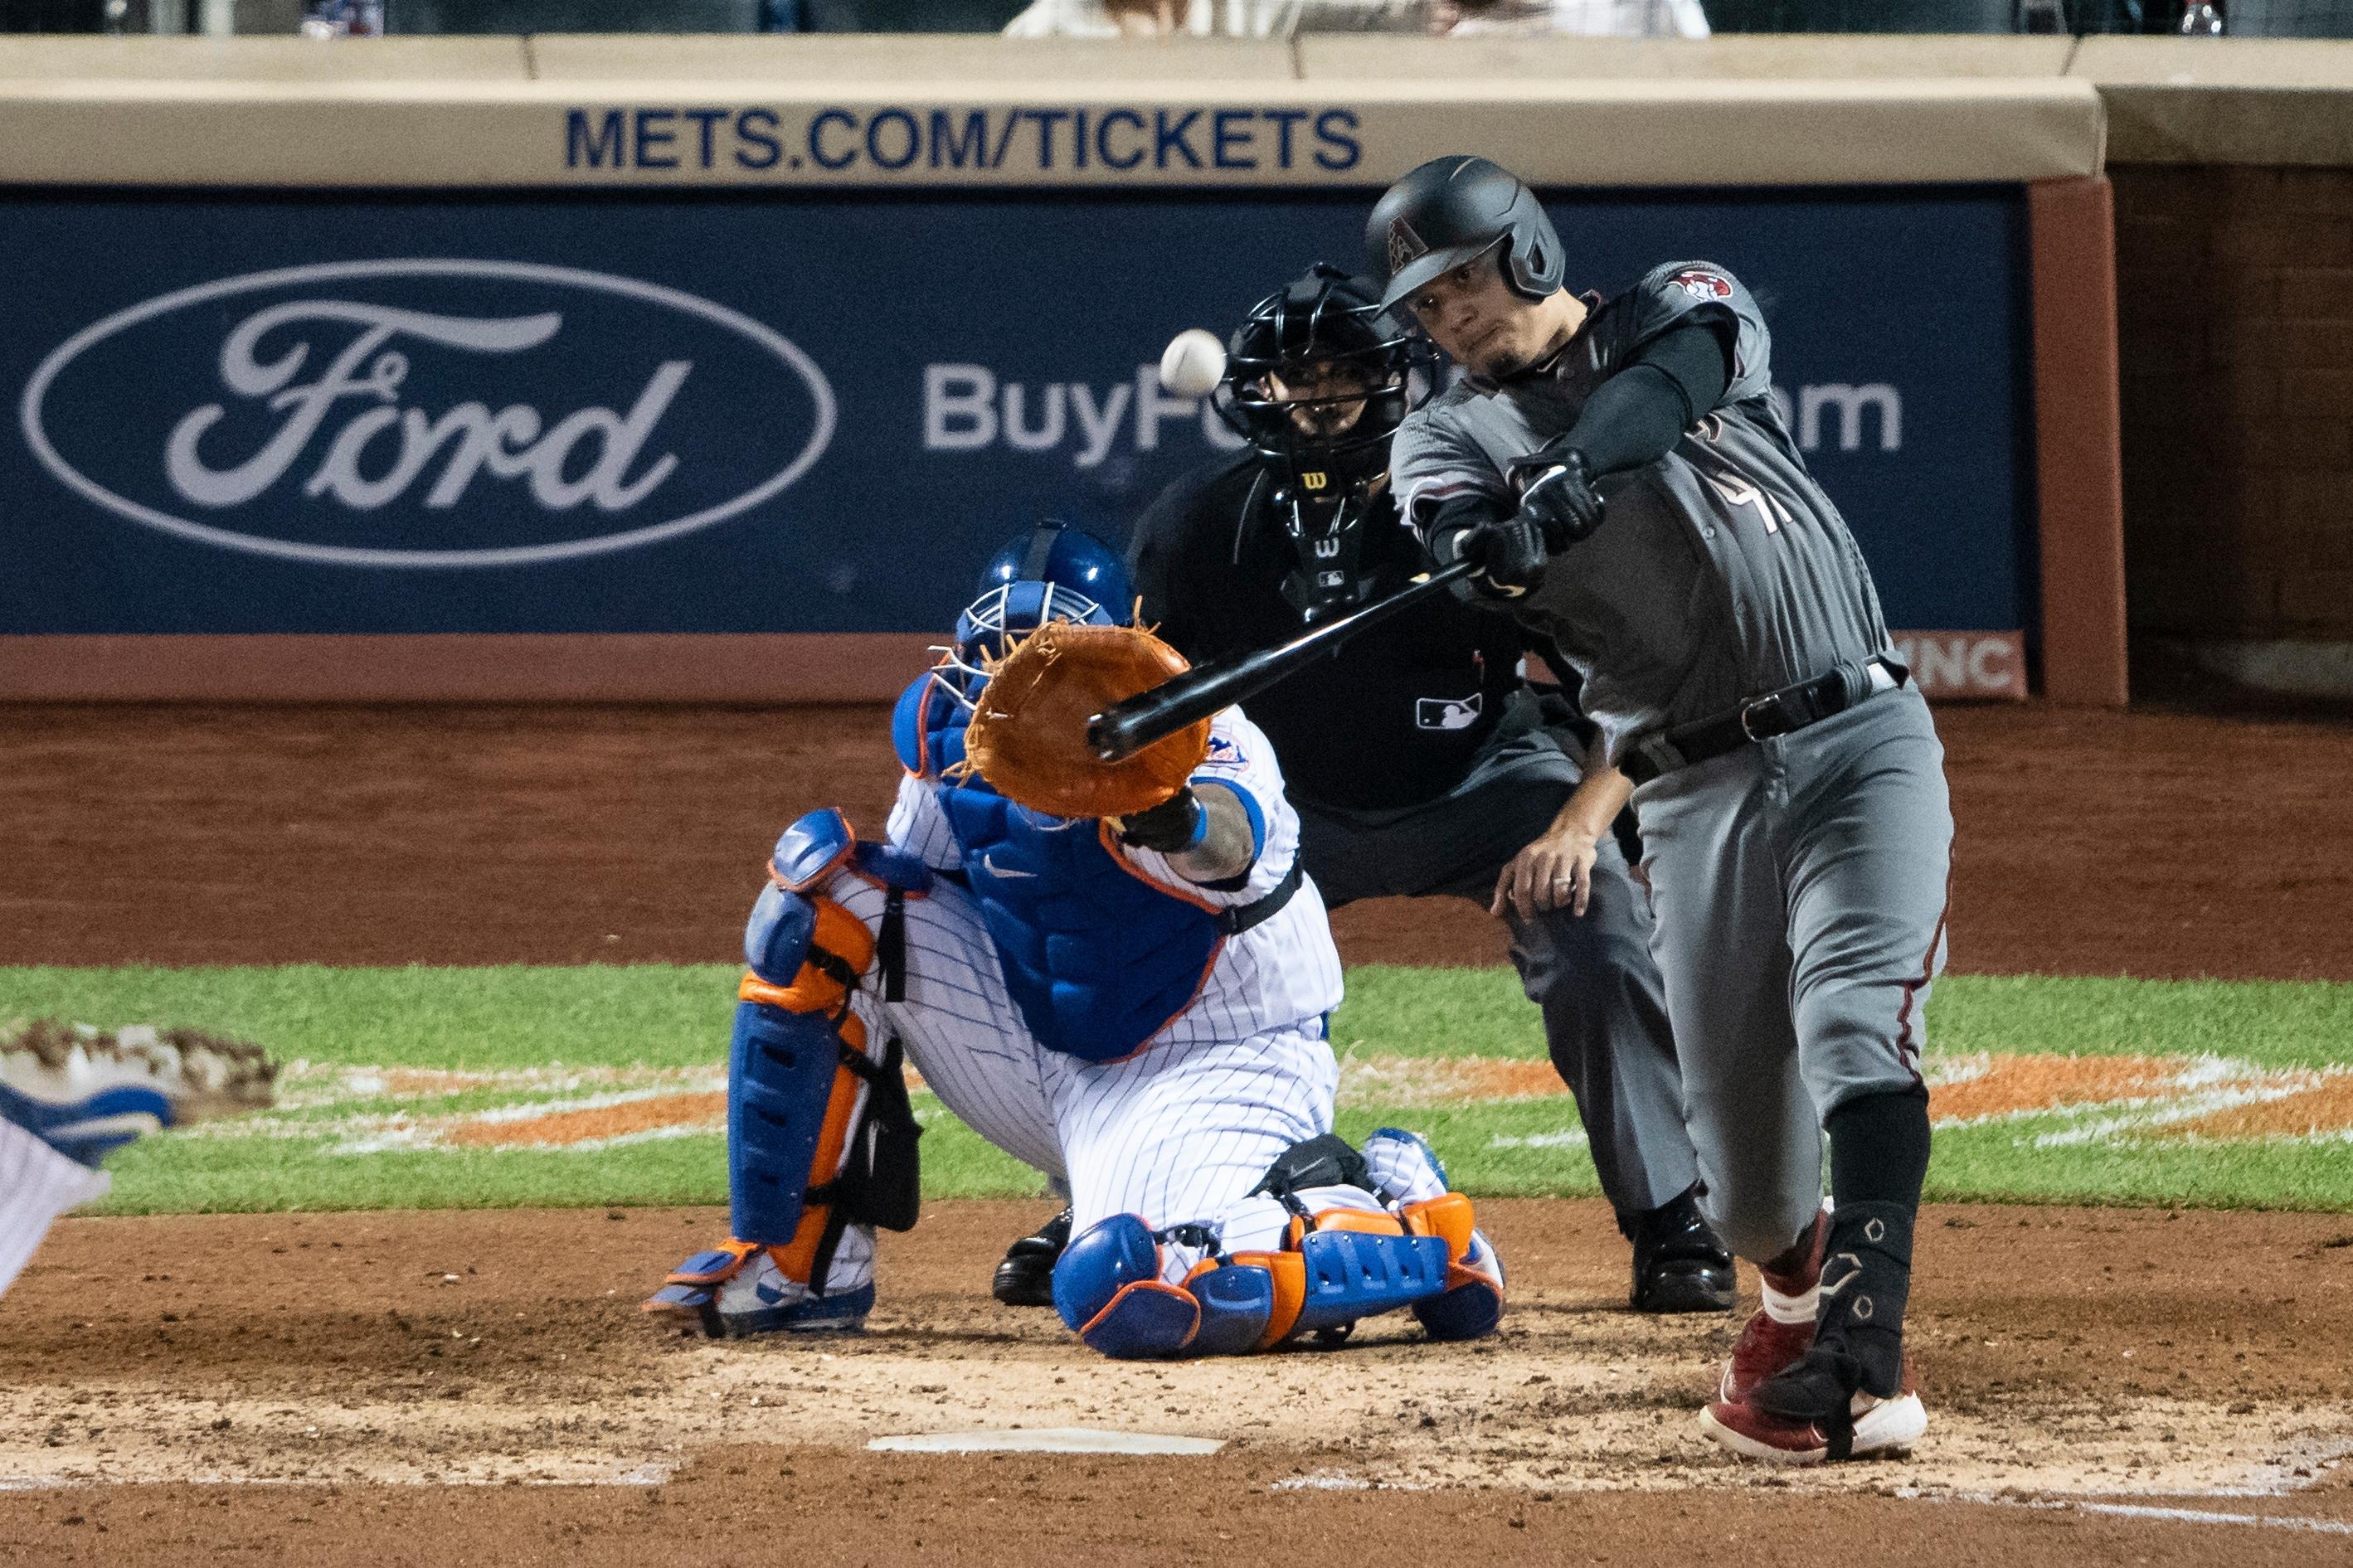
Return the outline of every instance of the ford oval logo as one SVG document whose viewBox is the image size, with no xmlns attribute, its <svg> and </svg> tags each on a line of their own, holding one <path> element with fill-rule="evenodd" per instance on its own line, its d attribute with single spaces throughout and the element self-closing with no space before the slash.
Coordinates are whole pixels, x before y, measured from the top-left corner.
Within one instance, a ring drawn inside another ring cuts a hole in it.
<svg viewBox="0 0 2353 1568">
<path fill-rule="evenodd" d="M 633 279 L 554 266 L 472 259 L 388 259 L 309 265 L 226 279 L 155 298 L 98 321 L 51 352 L 27 383 L 19 410 L 33 453 L 62 483 L 120 517 L 210 545 L 319 563 L 376 567 L 489 567 L 546 563 L 646 545 L 707 528 L 767 502 L 807 472 L 828 447 L 837 422 L 833 391 L 810 356 L 769 327 L 714 301 Z"/>
</svg>

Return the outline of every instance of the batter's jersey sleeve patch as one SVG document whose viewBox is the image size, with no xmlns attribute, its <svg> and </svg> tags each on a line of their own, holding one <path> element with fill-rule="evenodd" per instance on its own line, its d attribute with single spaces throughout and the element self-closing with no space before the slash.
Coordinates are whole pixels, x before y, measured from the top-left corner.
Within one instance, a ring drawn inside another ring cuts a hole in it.
<svg viewBox="0 0 2353 1568">
<path fill-rule="evenodd" d="M 1648 272 L 1628 298 L 1630 333 L 1611 358 L 1620 364 L 1630 360 L 1642 347 L 1672 329 L 1688 322 L 1702 321 L 1730 329 L 1734 341 L 1734 364 L 1725 400 L 1728 405 L 1767 394 L 1770 386 L 1770 337 L 1759 306 L 1746 287 L 1729 270 L 1704 259 L 1669 262 Z"/>
<path fill-rule="evenodd" d="M 1692 267 L 1676 270 L 1668 279 L 1669 284 L 1681 289 L 1693 298 L 1703 301 L 1732 299 L 1735 286 L 1725 275 L 1703 267 Z"/>
</svg>

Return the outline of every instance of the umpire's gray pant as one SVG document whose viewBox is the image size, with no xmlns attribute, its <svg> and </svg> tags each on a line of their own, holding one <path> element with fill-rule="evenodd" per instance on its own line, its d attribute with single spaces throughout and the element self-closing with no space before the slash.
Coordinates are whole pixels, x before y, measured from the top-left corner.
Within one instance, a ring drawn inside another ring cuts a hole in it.
<svg viewBox="0 0 2353 1568">
<path fill-rule="evenodd" d="M 1621 1216 L 1664 1205 L 1694 1184 L 1699 1169 L 1683 1121 L 1683 1088 L 1662 983 L 1651 952 L 1649 911 L 1617 844 L 1605 839 L 1597 860 L 1587 915 L 1554 910 L 1526 921 L 1509 914 L 1512 958 L 1528 996 L 1542 1012 L 1550 1057 L 1576 1098 L 1602 1191 Z M 1303 864 L 1330 908 L 1371 897 L 1455 895 L 1487 904 L 1501 868 L 1547 826 L 1579 779 L 1578 765 L 1546 731 L 1503 737 L 1490 746 L 1461 785 L 1439 800 L 1395 812 L 1341 811 L 1297 800 Z"/>
</svg>

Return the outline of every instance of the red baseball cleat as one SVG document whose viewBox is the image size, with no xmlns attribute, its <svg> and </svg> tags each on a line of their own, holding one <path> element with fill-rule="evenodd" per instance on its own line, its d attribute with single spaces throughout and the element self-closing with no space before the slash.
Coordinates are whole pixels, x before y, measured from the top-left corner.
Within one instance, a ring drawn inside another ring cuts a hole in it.
<svg viewBox="0 0 2353 1568">
<path fill-rule="evenodd" d="M 1908 1369 L 1899 1394 L 1883 1398 L 1862 1393 L 1854 1394 L 1845 1421 L 1808 1420 L 1770 1415 L 1747 1401 L 1718 1400 L 1701 1413 L 1700 1427 L 1711 1439 L 1745 1457 L 1771 1463 L 1806 1465 L 1894 1452 L 1908 1448 L 1924 1435 L 1927 1422 L 1924 1405 L 1911 1381 Z"/>
<path fill-rule="evenodd" d="M 1812 1346 L 1815 1331 L 1813 1318 L 1796 1323 L 1781 1323 L 1760 1307 L 1747 1320 L 1720 1377 L 1717 1399 L 1726 1403 L 1742 1403 L 1758 1384 L 1798 1363 Z M 1818 1215 L 1801 1243 L 1806 1250 L 1797 1272 L 1785 1275 L 1765 1272 L 1765 1284 L 1786 1297 L 1800 1297 L 1818 1287 L 1828 1234 L 1827 1212 Z"/>
<path fill-rule="evenodd" d="M 1816 1332 L 1813 1321 L 1782 1324 L 1759 1307 L 1748 1319 L 1720 1376 L 1717 1400 L 1728 1404 L 1742 1403 L 1757 1385 L 1796 1363 L 1811 1348 Z"/>
</svg>

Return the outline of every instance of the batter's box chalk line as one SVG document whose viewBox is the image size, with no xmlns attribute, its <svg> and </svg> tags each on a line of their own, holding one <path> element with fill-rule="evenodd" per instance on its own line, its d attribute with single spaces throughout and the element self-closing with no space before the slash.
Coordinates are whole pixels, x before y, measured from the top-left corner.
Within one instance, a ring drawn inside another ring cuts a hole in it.
<svg viewBox="0 0 2353 1568">
<path fill-rule="evenodd" d="M 2267 1527 L 2337 1536 L 2353 1536 L 2353 1522 L 2294 1515 L 2267 1515 L 2170 1506 L 2055 1499 L 2025 1499 L 1989 1495 L 1951 1494 L 1937 1496 L 1913 1494 L 1911 1500 L 2022 1508 L 2041 1511 L 2064 1511 L 2174 1523 Z"/>
<path fill-rule="evenodd" d="M 1368 1479 L 1337 1471 L 1324 1470 L 1285 1478 L 1270 1483 L 1267 1489 L 1274 1491 L 1367 1491 L 1371 1490 L 1425 1491 L 1435 1489 L 1430 1483 L 1405 1480 Z"/>
</svg>

